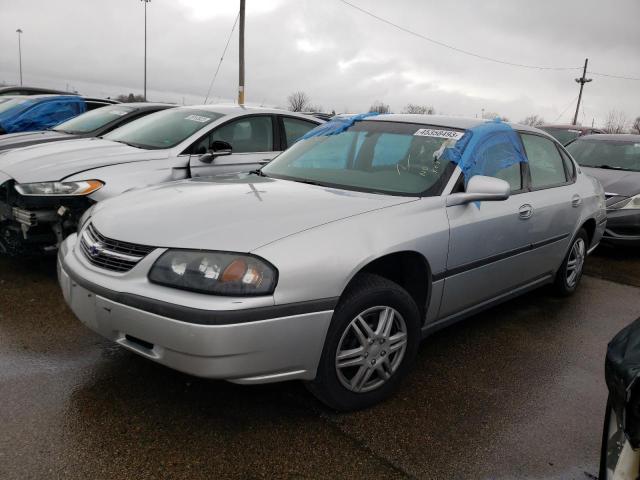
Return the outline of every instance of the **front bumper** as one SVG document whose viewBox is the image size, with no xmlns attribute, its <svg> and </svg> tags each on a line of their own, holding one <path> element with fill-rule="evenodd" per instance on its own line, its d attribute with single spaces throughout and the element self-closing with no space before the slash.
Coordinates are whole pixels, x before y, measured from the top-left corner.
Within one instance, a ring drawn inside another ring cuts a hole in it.
<svg viewBox="0 0 640 480">
<path fill-rule="evenodd" d="M 640 210 L 630 209 L 628 210 L 623 209 L 619 210 L 607 210 L 607 224 L 603 239 L 603 243 L 625 246 L 640 246 Z"/>
<path fill-rule="evenodd" d="M 77 317 L 88 327 L 99 334 L 142 356 L 177 370 L 200 377 L 224 379 L 237 383 L 264 383 L 296 379 L 314 379 L 333 309 L 300 313 L 289 309 L 289 315 L 261 319 L 260 315 L 271 317 L 275 307 L 245 309 L 247 321 L 243 321 L 243 311 L 204 311 L 198 307 L 190 310 L 202 313 L 195 316 L 197 323 L 169 317 L 146 310 L 140 296 L 135 296 L 139 308 L 117 301 L 127 295 L 95 283 L 95 267 L 85 265 L 75 247 L 77 237 L 75 233 L 63 243 L 58 255 L 58 278 L 65 300 Z M 223 322 L 204 323 L 207 317 L 221 318 Z M 175 306 L 174 311 L 185 311 L 185 307 Z M 121 275 L 122 286 L 127 287 L 125 277 Z M 152 306 L 159 302 L 147 299 Z"/>
</svg>

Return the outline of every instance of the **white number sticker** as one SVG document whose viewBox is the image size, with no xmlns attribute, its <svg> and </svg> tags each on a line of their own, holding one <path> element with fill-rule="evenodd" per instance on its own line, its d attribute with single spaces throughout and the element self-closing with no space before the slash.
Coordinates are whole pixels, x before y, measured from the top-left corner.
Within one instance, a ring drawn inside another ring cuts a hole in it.
<svg viewBox="0 0 640 480">
<path fill-rule="evenodd" d="M 187 120 L 195 121 L 201 123 L 205 123 L 211 120 L 211 118 L 210 117 L 195 115 L 190 115 L 184 118 Z"/>
<path fill-rule="evenodd" d="M 449 130 L 444 130 L 424 128 L 417 130 L 414 134 L 414 136 L 424 136 L 429 137 L 451 139 L 458 140 L 465 134 L 462 132 L 455 131 Z"/>
</svg>

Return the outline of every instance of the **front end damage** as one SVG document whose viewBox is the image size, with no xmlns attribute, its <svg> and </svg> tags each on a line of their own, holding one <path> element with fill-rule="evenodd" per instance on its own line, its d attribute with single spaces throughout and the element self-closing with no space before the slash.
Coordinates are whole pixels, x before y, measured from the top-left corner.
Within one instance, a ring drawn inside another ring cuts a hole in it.
<svg viewBox="0 0 640 480">
<path fill-rule="evenodd" d="M 14 180 L 9 180 L 0 185 L 0 254 L 12 255 L 39 254 L 57 250 L 58 246 L 67 235 L 75 231 L 78 222 L 83 213 L 94 203 L 86 197 L 68 196 L 24 196 L 17 192 Z"/>
</svg>

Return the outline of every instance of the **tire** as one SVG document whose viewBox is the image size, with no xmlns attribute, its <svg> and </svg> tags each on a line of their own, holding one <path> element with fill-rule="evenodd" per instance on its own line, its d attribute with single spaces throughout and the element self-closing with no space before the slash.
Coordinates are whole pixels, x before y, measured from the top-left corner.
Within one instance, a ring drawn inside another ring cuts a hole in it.
<svg viewBox="0 0 640 480">
<path fill-rule="evenodd" d="M 586 259 L 588 240 L 588 236 L 585 229 L 580 229 L 572 240 L 566 256 L 556 275 L 554 286 L 556 293 L 562 296 L 569 296 L 575 293 L 582 277 L 584 264 Z"/>
<path fill-rule="evenodd" d="M 421 335 L 419 310 L 413 298 L 399 285 L 377 275 L 363 273 L 358 275 L 343 296 L 334 313 L 325 341 L 315 380 L 306 384 L 309 390 L 322 402 L 331 408 L 340 411 L 351 411 L 365 408 L 385 400 L 395 391 L 408 372 L 416 356 Z M 338 368 L 338 351 L 342 352 L 342 366 Z"/>
</svg>

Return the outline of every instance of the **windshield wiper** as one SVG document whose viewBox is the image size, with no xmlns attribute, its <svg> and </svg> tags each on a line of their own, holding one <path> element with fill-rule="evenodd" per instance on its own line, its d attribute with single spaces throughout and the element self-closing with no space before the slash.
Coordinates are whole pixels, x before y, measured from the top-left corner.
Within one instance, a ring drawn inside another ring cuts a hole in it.
<svg viewBox="0 0 640 480">
<path fill-rule="evenodd" d="M 261 168 L 257 168 L 259 169 L 252 170 L 247 173 L 252 174 L 263 177 L 267 177 L 267 175 L 263 173 Z"/>
<path fill-rule="evenodd" d="M 597 166 L 592 166 L 592 168 L 597 168 L 614 170 L 627 171 L 633 171 L 633 170 L 621 167 L 608 165 L 595 165 Z"/>
</svg>

